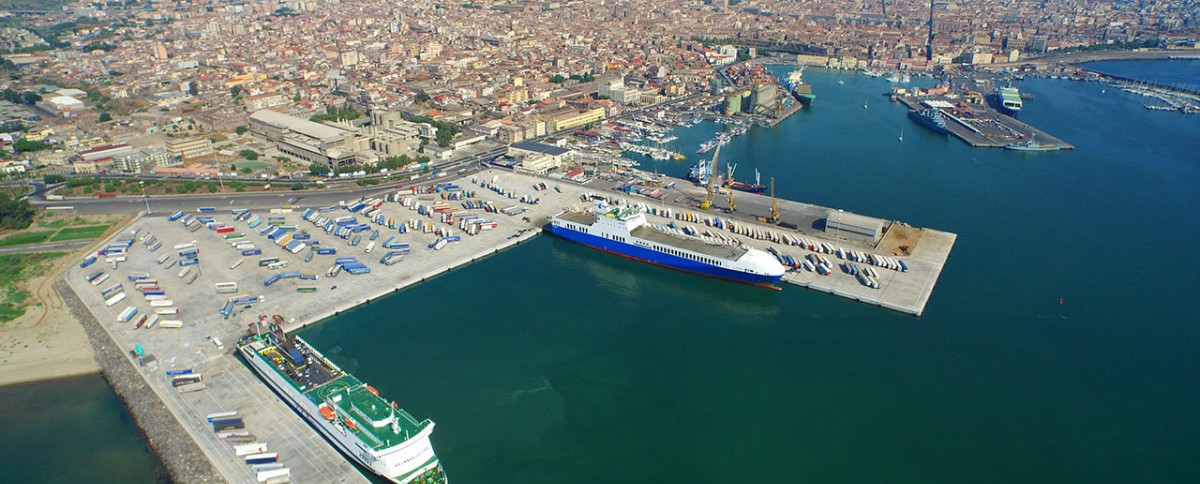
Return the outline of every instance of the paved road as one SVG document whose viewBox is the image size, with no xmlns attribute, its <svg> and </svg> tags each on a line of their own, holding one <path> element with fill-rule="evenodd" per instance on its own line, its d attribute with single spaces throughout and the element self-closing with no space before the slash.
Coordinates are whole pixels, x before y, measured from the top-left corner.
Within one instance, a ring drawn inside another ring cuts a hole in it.
<svg viewBox="0 0 1200 484">
<path fill-rule="evenodd" d="M 86 246 L 93 242 L 94 239 L 84 239 L 80 240 L 76 240 L 60 242 L 53 242 L 41 244 L 34 244 L 13 246 L 0 248 L 0 255 L 7 254 L 58 251 L 65 251 L 69 252 Z"/>
</svg>

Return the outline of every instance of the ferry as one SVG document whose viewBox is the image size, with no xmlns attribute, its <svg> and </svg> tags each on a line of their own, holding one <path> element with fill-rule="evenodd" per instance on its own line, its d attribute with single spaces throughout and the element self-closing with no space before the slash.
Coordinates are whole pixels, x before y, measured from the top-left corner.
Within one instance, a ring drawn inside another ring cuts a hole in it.
<svg viewBox="0 0 1200 484">
<path fill-rule="evenodd" d="M 418 421 L 395 403 L 382 399 L 377 390 L 345 372 L 300 338 L 286 335 L 280 326 L 284 319 L 276 314 L 270 322 L 264 317 L 254 324 L 255 333 L 245 337 L 237 344 L 239 352 L 247 363 L 284 401 L 346 456 L 393 483 L 446 484 L 447 478 L 429 440 L 435 425 L 431 420 Z"/>
<path fill-rule="evenodd" d="M 1007 113 L 1015 117 L 1017 116 L 1022 108 L 1023 104 L 1017 88 L 1011 87 L 1003 87 L 998 90 L 998 95 L 1000 103 L 1000 107 Z"/>
<path fill-rule="evenodd" d="M 618 255 L 662 266 L 709 276 L 762 286 L 775 287 L 784 273 L 784 268 L 770 253 L 742 245 L 734 246 L 709 243 L 701 239 L 660 231 L 647 224 L 644 211 L 635 207 L 610 209 L 602 203 L 589 211 L 564 211 L 551 219 L 551 231 L 556 235 L 581 244 Z"/>
</svg>

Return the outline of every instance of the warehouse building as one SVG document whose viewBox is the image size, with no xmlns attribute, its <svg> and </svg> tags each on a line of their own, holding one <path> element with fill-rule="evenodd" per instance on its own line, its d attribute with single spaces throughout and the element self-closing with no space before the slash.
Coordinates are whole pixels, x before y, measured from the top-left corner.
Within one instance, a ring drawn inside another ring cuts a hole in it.
<svg viewBox="0 0 1200 484">
<path fill-rule="evenodd" d="M 825 233 L 840 238 L 871 243 L 875 242 L 880 236 L 885 223 L 883 220 L 840 211 L 831 212 L 826 219 L 825 228 Z"/>
<path fill-rule="evenodd" d="M 250 116 L 250 133 L 259 139 L 274 144 L 281 154 L 312 163 L 320 163 L 335 168 L 358 164 L 374 164 L 377 158 L 370 149 L 368 137 L 362 135 L 357 128 L 318 123 L 269 110 L 259 110 Z"/>
</svg>

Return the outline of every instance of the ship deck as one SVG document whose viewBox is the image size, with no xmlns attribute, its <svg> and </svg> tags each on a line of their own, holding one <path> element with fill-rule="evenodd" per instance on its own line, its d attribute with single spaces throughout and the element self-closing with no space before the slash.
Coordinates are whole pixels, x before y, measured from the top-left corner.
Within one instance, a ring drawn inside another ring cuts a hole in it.
<svg viewBox="0 0 1200 484">
<path fill-rule="evenodd" d="M 310 363 L 298 368 L 291 363 L 283 349 L 276 345 L 266 345 L 255 351 L 286 381 L 318 407 L 324 402 L 335 408 L 340 419 L 351 418 L 354 424 L 352 431 L 363 442 L 374 450 L 379 451 L 400 443 L 424 429 L 431 421 L 418 422 L 413 416 L 373 393 L 358 379 L 320 361 L 323 357 L 316 354 L 311 354 Z M 389 415 L 389 410 L 394 410 L 400 434 L 393 432 L 390 425 L 375 427 L 371 421 L 384 421 Z"/>
<path fill-rule="evenodd" d="M 746 247 L 710 244 L 698 239 L 687 238 L 666 233 L 647 226 L 641 226 L 631 231 L 632 236 L 645 240 L 731 261 L 739 260 L 747 251 Z"/>
<path fill-rule="evenodd" d="M 590 213 L 571 211 L 567 211 L 556 216 L 559 218 L 577 224 L 590 226 L 597 220 L 596 216 Z"/>
</svg>

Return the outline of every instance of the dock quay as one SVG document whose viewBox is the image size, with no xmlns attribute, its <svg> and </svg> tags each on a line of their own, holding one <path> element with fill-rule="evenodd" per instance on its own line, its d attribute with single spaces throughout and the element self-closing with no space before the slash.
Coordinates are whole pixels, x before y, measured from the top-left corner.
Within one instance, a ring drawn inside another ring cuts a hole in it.
<svg viewBox="0 0 1200 484">
<path fill-rule="evenodd" d="M 975 105 L 959 104 L 960 115 L 943 109 L 946 128 L 951 134 L 973 147 L 1003 148 L 1007 145 L 1035 140 L 1042 145 L 1052 146 L 1058 149 L 1067 150 L 1074 149 L 1074 146 L 1015 118 L 1000 113 L 994 109 L 985 105 Z M 912 111 L 918 111 L 926 108 L 925 102 L 931 99 L 908 96 L 899 96 L 895 99 Z M 943 98 L 938 100 L 951 104 Z"/>
<path fill-rule="evenodd" d="M 368 482 L 359 471 L 265 385 L 236 356 L 235 344 L 260 315 L 282 314 L 290 332 L 446 273 L 540 235 L 552 217 L 565 209 L 585 207 L 600 197 L 619 204 L 641 204 L 657 213 L 648 219 L 665 230 L 672 224 L 721 233 L 729 241 L 800 257 L 814 251 L 787 243 L 793 237 L 841 248 L 897 257 L 908 264 L 907 271 L 879 268 L 879 289 L 860 285 L 854 276 L 837 271 L 826 275 L 795 268 L 784 277 L 785 282 L 920 316 L 955 240 L 954 234 L 879 220 L 881 236 L 869 241 L 855 241 L 828 230 L 828 222 L 853 215 L 825 207 L 779 200 L 782 225 L 760 223 L 756 216 L 769 213 L 770 197 L 738 192 L 737 212 L 699 211 L 693 207 L 704 190 L 684 181 L 622 169 L 625 175 L 585 180 L 545 177 L 492 168 L 464 178 L 438 178 L 439 192 L 408 187 L 361 203 L 372 208 L 353 211 L 360 199 L 324 207 L 297 207 L 243 212 L 236 205 L 140 217 L 99 247 L 127 247 L 114 256 L 65 270 L 64 283 L 96 322 L 93 329 L 108 336 L 111 353 L 130 362 L 126 374 L 145 383 L 131 390 L 138 398 L 156 400 L 178 425 L 142 425 L 152 442 L 165 436 L 191 439 L 198 450 L 190 451 L 212 463 L 210 481 L 255 482 L 255 473 L 234 451 L 229 436 L 217 434 L 205 416 L 234 411 L 245 424 L 244 438 L 269 445 L 297 482 Z M 356 218 L 352 225 L 366 227 L 343 238 L 313 222 L 318 216 L 330 219 Z M 365 274 L 332 271 L 337 258 L 354 258 L 370 271 Z M 288 250 L 296 246 L 284 240 L 299 234 L 313 250 Z M 704 224 L 712 216 L 737 223 L 721 230 Z M 172 375 L 184 372 L 196 375 L 189 384 L 178 386 Z M 160 324 L 136 328 L 143 315 L 155 314 Z M 787 234 L 787 238 L 760 238 L 754 234 Z M 638 182 L 646 194 L 624 188 Z M 448 474 L 453 476 L 454 462 L 444 462 Z M 399 395 L 413 389 L 383 389 Z M 395 258 L 388 252 L 405 244 Z M 438 421 L 437 414 L 415 416 Z M 280 231 L 289 234 L 276 239 L 269 237 Z"/>
</svg>

